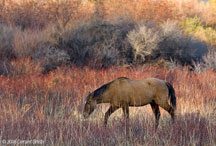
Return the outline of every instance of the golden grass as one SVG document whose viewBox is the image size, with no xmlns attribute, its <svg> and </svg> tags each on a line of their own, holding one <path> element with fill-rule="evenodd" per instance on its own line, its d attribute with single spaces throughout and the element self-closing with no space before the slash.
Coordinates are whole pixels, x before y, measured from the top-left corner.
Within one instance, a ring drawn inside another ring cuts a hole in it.
<svg viewBox="0 0 216 146">
<path fill-rule="evenodd" d="M 84 22 L 96 16 L 111 22 L 119 21 L 119 17 L 121 17 L 138 22 L 142 22 L 148 20 L 160 23 L 169 19 L 180 20 L 190 17 L 197 16 L 208 25 L 214 26 L 216 23 L 214 7 L 206 3 L 199 2 L 195 0 L 182 1 L 172 0 L 159 0 L 155 1 L 147 0 L 105 0 L 99 3 L 76 0 L 2 0 L 0 3 L 0 22 L 11 26 L 15 29 L 14 35 L 13 46 L 15 53 L 21 55 L 16 59 L 12 60 L 8 66 L 12 73 L 8 76 L 0 76 L 0 146 L 3 140 L 31 140 L 35 139 L 43 141 L 45 145 L 144 145 L 163 145 L 167 146 L 172 145 L 180 146 L 195 145 L 216 145 L 215 137 L 216 121 L 216 73 L 211 70 L 198 74 L 188 71 L 188 67 L 181 67 L 171 70 L 149 65 L 137 67 L 111 67 L 106 69 L 94 70 L 87 67 L 61 67 L 47 74 L 41 74 L 41 67 L 28 57 L 35 49 L 42 48 L 35 45 L 45 41 L 43 36 L 48 35 L 50 26 L 54 25 L 60 30 L 69 25 L 70 27 L 76 25 L 80 21 Z M 107 128 L 103 127 L 103 117 L 108 107 L 107 103 L 99 105 L 93 114 L 87 121 L 82 118 L 83 102 L 89 91 L 93 91 L 102 85 L 120 76 L 126 76 L 133 79 L 137 79 L 150 77 L 154 77 L 167 80 L 172 83 L 176 91 L 177 101 L 177 118 L 174 125 L 169 124 L 170 118 L 167 112 L 161 109 L 162 114 L 158 131 L 154 133 L 154 119 L 153 114 L 149 105 L 142 107 L 130 108 L 130 120 L 129 137 L 125 137 L 125 127 L 121 109 L 113 114 L 109 120 Z M 41 29 L 49 27 L 43 31 Z"/>
<path fill-rule="evenodd" d="M 212 131 L 216 126 L 216 99 L 215 95 L 216 91 L 216 79 L 215 72 L 210 70 L 201 74 L 196 74 L 189 72 L 187 68 L 178 68 L 174 70 L 168 70 L 157 67 L 146 66 L 137 68 L 112 67 L 108 69 L 94 70 L 87 68 L 79 68 L 75 67 L 67 68 L 60 68 L 46 75 L 42 75 L 30 72 L 26 72 L 18 76 L 0 77 L 0 102 L 1 106 L 0 121 L 1 129 L 5 129 L 1 133 L 2 139 L 42 139 L 47 145 L 66 145 L 70 144 L 87 145 L 97 145 L 96 143 L 103 145 L 107 145 L 111 144 L 120 145 L 127 143 L 138 145 L 156 145 L 162 143 L 168 146 L 171 142 L 174 145 L 187 145 L 200 143 L 204 145 L 214 145 L 215 132 Z M 124 124 L 122 116 L 122 111 L 120 110 L 113 114 L 109 120 L 109 124 L 108 128 L 104 129 L 103 124 L 103 116 L 109 105 L 105 104 L 100 104 L 88 121 L 83 119 L 82 114 L 83 102 L 88 91 L 93 91 L 103 84 L 121 76 L 126 76 L 130 78 L 137 79 L 151 77 L 155 77 L 166 80 L 172 83 L 176 91 L 177 101 L 177 118 L 176 122 L 173 126 L 169 124 L 170 118 L 168 113 L 161 109 L 162 115 L 158 132 L 154 134 L 154 119 L 153 114 L 149 106 L 134 108 L 130 108 L 130 139 L 125 139 L 124 132 Z M 29 61 L 25 61 L 28 67 L 32 65 Z M 17 68 L 22 68 L 23 66 L 17 65 Z M 154 135 L 154 140 L 150 137 Z M 205 139 L 200 139 L 201 135 Z"/>
<path fill-rule="evenodd" d="M 69 23 L 73 23 L 78 20 L 84 19 L 90 17 L 94 11 L 94 9 L 93 4 L 92 4 L 88 2 L 83 2 L 79 0 L 68 0 L 64 1 L 60 0 L 49 0 L 45 1 L 31 0 L 5 0 L 0 2 L 0 12 L 1 12 L 0 16 L 1 22 L 6 23 L 13 26 L 18 26 L 22 28 L 22 29 L 31 28 L 35 29 L 36 28 L 43 28 L 50 24 L 50 23 L 54 23 L 60 27 L 64 27 Z"/>
<path fill-rule="evenodd" d="M 105 17 L 105 18 L 113 20 L 117 19 L 119 19 L 115 17 L 122 17 L 131 18 L 139 22 L 144 20 L 148 20 L 157 22 L 161 22 L 165 21 L 169 19 L 175 19 L 175 10 L 174 10 L 176 6 L 175 5 L 173 2 L 169 2 L 166 0 L 155 1 L 147 0 L 140 0 L 136 1 L 132 0 L 117 0 L 119 1 L 112 0 L 108 0 L 110 1 L 105 1 L 101 4 L 103 4 L 103 9 Z"/>
<path fill-rule="evenodd" d="M 27 28 L 43 28 L 47 26 L 52 22 L 60 27 L 64 27 L 69 24 L 73 24 L 77 21 L 85 21 L 91 18 L 96 15 L 105 19 L 112 22 L 119 21 L 119 18 L 134 20 L 138 22 L 149 21 L 153 21 L 157 23 L 163 22 L 167 20 L 174 20 L 185 19 L 186 17 L 190 17 L 199 16 L 204 21 L 208 24 L 215 25 L 215 10 L 212 4 L 201 2 L 197 0 L 183 0 L 179 1 L 175 0 L 158 0 L 154 1 L 148 0 L 105 0 L 97 3 L 93 1 L 67 0 L 48 0 L 44 1 L 32 0 L 4 0 L 0 2 L 0 18 L 1 22 L 6 23 L 13 26 L 19 26 L 24 29 Z"/>
</svg>

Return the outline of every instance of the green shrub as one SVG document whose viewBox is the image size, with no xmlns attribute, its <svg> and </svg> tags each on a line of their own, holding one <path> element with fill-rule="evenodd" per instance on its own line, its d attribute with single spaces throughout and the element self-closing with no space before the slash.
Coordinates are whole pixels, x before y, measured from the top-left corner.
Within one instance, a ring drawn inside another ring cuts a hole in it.
<svg viewBox="0 0 216 146">
<path fill-rule="evenodd" d="M 134 61 L 138 63 L 144 62 L 148 56 L 155 56 L 159 46 L 158 45 L 160 41 L 161 43 L 161 38 L 158 30 L 154 28 L 153 29 L 151 25 L 148 25 L 144 24 L 137 27 L 137 28 L 129 32 L 127 36 L 129 41 L 133 48 L 134 57 Z"/>
<path fill-rule="evenodd" d="M 133 25 L 127 22 L 122 22 L 118 24 L 111 24 L 105 21 L 97 19 L 84 24 L 80 25 L 75 28 L 73 28 L 66 30 L 62 33 L 58 34 L 56 38 L 58 43 L 70 56 L 72 62 L 77 65 L 87 65 L 93 67 L 107 67 L 113 65 L 119 65 L 130 62 L 132 61 L 132 57 L 131 48 L 127 40 L 126 36 L 128 32 L 132 29 Z"/>
<path fill-rule="evenodd" d="M 215 71 L 216 73 L 216 52 L 214 51 L 210 51 L 202 58 L 204 59 L 200 62 L 196 63 L 193 64 L 194 68 L 194 72 L 197 73 L 198 73 L 211 69 Z"/>
<path fill-rule="evenodd" d="M 27 30 L 24 31 L 20 30 L 15 30 L 3 25 L 0 25 L 0 60 L 2 63 L 0 67 L 0 74 L 8 74 L 10 67 L 10 61 L 12 57 L 21 58 L 29 58 L 33 60 L 37 63 L 41 63 L 43 68 L 43 72 L 47 72 L 56 68 L 61 65 L 70 64 L 74 64 L 78 66 L 84 66 L 86 65 L 93 68 L 97 68 L 106 67 L 114 65 L 135 64 L 142 64 L 150 61 L 154 61 L 160 58 L 167 60 L 174 60 L 183 65 L 187 64 L 191 65 L 193 61 L 200 61 L 207 51 L 207 45 L 194 37 L 190 35 L 184 35 L 184 31 L 180 27 L 177 22 L 168 21 L 160 25 L 156 25 L 152 23 L 144 23 L 135 27 L 135 23 L 126 20 L 113 24 L 112 24 L 100 19 L 93 19 L 88 22 L 83 24 L 81 23 L 76 26 L 54 27 L 57 25 L 52 25 L 44 30 L 39 31 Z"/>
<path fill-rule="evenodd" d="M 37 63 L 40 63 L 41 65 L 44 73 L 54 69 L 61 65 L 66 64 L 70 61 L 70 57 L 65 50 L 62 49 L 62 44 L 61 44 L 55 40 L 57 38 L 52 38 L 55 36 L 50 35 L 50 33 L 54 35 L 57 31 L 52 28 L 54 26 L 50 26 L 50 27 L 46 29 L 43 31 L 36 31 L 30 30 L 20 31 L 16 31 L 13 43 L 13 47 L 15 54 L 17 58 L 27 58 L 29 57 Z"/>
<path fill-rule="evenodd" d="M 201 23 L 200 19 L 199 17 L 196 17 L 192 18 L 188 18 L 185 20 L 181 22 L 181 25 L 183 29 L 184 29 L 186 33 L 194 35 L 194 36 L 199 38 L 204 41 L 206 41 L 206 42 L 211 44 L 212 45 L 216 45 L 216 29 L 215 29 L 212 27 L 208 27 Z"/>
<path fill-rule="evenodd" d="M 203 60 L 202 65 L 205 70 L 212 69 L 216 72 L 216 51 L 209 51 L 207 55 L 203 57 Z"/>
<path fill-rule="evenodd" d="M 159 51 L 161 56 L 166 59 L 171 59 L 169 58 L 179 61 L 182 65 L 187 64 L 191 65 L 192 63 L 192 61 L 198 61 L 202 59 L 202 55 L 203 56 L 206 54 L 207 50 L 208 49 L 206 44 L 195 38 L 189 35 L 184 35 L 184 32 L 180 27 L 177 22 L 170 21 L 166 21 L 168 22 L 163 23 L 160 28 L 161 28 L 161 36 L 162 40 L 159 45 Z"/>
<path fill-rule="evenodd" d="M 42 62 L 43 71 L 41 72 L 45 73 L 57 68 L 57 67 L 61 65 L 65 65 L 69 63 L 70 59 L 70 57 L 65 51 L 58 48 L 52 47 L 47 47 L 45 48 L 39 52 L 35 54 L 35 57 L 40 56 L 38 57 Z"/>
<path fill-rule="evenodd" d="M 10 68 L 10 60 L 15 57 L 13 50 L 12 43 L 14 34 L 14 30 L 11 28 L 2 24 L 0 24 L 0 75 L 2 74 L 6 75 L 9 74 Z"/>
<path fill-rule="evenodd" d="M 13 52 L 12 43 L 14 34 L 14 30 L 11 28 L 5 25 L 1 24 L 0 25 L 0 59 L 8 58 L 9 59 L 13 56 Z"/>
<path fill-rule="evenodd" d="M 16 56 L 16 57 L 21 58 L 29 57 L 34 58 L 35 54 L 41 50 L 45 44 L 47 44 L 47 43 L 49 39 L 48 35 L 45 34 L 47 33 L 42 31 L 38 31 L 28 30 L 24 31 L 18 30 L 14 35 L 13 46 L 14 52 Z"/>
<path fill-rule="evenodd" d="M 199 61 L 206 52 L 207 50 L 207 45 L 189 35 L 185 36 L 183 31 L 179 26 L 177 22 L 171 21 L 167 21 L 159 26 L 155 26 L 153 25 L 149 27 L 148 23 L 147 25 L 139 26 L 136 30 L 132 30 L 128 35 L 128 39 L 131 44 L 132 45 L 135 58 L 135 60 L 137 55 L 141 56 L 141 58 L 144 62 L 147 59 L 153 60 L 159 57 L 168 60 L 175 60 L 184 65 L 185 64 L 191 64 L 193 60 L 194 61 Z"/>
</svg>

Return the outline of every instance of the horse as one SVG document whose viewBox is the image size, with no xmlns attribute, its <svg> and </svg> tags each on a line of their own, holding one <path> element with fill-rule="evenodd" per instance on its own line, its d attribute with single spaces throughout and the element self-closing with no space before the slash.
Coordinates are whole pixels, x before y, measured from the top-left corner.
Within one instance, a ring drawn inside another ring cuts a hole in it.
<svg viewBox="0 0 216 146">
<path fill-rule="evenodd" d="M 89 93 L 85 100 L 85 103 L 83 113 L 84 118 L 88 118 L 95 108 L 97 104 L 106 103 L 110 103 L 110 107 L 105 114 L 104 123 L 106 127 L 108 119 L 112 113 L 116 111 L 117 109 L 122 108 L 124 116 L 128 121 L 129 117 L 129 106 L 134 107 L 144 106 L 150 104 L 155 117 L 156 124 L 155 126 L 157 130 L 159 122 L 160 116 L 160 112 L 159 107 L 161 107 L 168 112 L 171 116 L 173 122 L 174 122 L 175 116 L 176 104 L 176 100 L 175 91 L 172 85 L 168 82 L 155 78 L 149 78 L 137 80 L 130 79 L 126 77 L 120 77 L 116 79 L 103 85 L 91 93 Z M 168 103 L 170 98 L 170 104 Z"/>
</svg>

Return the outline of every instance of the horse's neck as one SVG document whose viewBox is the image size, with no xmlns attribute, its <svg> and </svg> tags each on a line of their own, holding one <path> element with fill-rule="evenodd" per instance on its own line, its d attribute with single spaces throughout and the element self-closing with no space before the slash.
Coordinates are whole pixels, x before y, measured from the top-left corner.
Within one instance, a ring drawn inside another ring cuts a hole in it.
<svg viewBox="0 0 216 146">
<path fill-rule="evenodd" d="M 109 95 L 109 89 L 108 91 L 106 90 L 101 93 L 96 95 L 94 98 L 97 102 L 97 104 L 104 103 L 109 103 L 108 96 L 106 95 Z"/>
<path fill-rule="evenodd" d="M 97 104 L 104 103 L 108 103 L 108 102 L 105 98 L 105 96 L 101 95 L 95 98 L 95 99 L 97 103 Z"/>
</svg>

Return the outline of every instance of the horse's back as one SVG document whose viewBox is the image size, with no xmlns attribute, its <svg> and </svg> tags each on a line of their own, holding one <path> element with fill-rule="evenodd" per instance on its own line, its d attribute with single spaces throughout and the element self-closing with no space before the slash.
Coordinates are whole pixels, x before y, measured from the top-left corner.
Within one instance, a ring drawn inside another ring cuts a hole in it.
<svg viewBox="0 0 216 146">
<path fill-rule="evenodd" d="M 146 78 L 148 79 L 143 79 L 143 82 L 147 84 L 149 84 L 152 89 L 153 90 L 154 90 L 155 95 L 154 95 L 155 97 L 158 96 L 156 97 L 160 96 L 158 97 L 163 96 L 168 96 L 168 89 L 165 81 L 160 79 L 154 78 Z"/>
<path fill-rule="evenodd" d="M 161 93 L 165 88 L 165 82 L 162 80 L 161 80 L 154 78 L 149 78 L 138 80 L 134 80 L 123 77 L 121 78 L 119 78 L 113 82 L 112 88 L 111 88 L 113 93 L 112 96 L 113 100 L 112 101 L 117 104 L 118 103 L 124 103 L 128 104 L 132 106 L 140 106 L 148 104 L 153 100 L 156 95 Z"/>
<path fill-rule="evenodd" d="M 154 98 L 153 98 L 156 103 L 160 103 L 162 104 L 166 102 L 168 100 L 169 96 L 168 97 L 169 93 L 168 88 L 167 89 L 166 81 L 155 78 L 149 78 L 145 80 L 147 81 L 145 82 L 148 82 L 152 84 L 152 88 L 156 89 L 155 90 L 154 94 L 155 92 Z"/>
<path fill-rule="evenodd" d="M 146 89 L 151 88 L 151 90 L 155 90 L 154 91 L 159 89 L 160 88 L 164 88 L 165 86 L 166 85 L 164 80 L 162 80 L 155 78 L 145 78 L 147 79 L 134 80 L 130 80 L 129 83 L 133 86 L 137 88 L 142 88 L 142 90 Z"/>
</svg>

